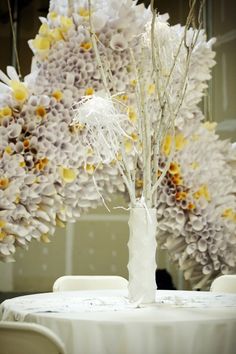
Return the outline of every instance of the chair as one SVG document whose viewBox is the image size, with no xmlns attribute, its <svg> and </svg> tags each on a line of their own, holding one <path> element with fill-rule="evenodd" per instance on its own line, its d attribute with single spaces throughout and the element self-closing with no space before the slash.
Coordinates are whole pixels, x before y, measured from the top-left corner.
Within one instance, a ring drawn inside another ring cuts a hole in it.
<svg viewBox="0 0 236 354">
<path fill-rule="evenodd" d="M 53 292 L 60 291 L 88 290 L 109 289 L 127 289 L 128 281 L 124 278 L 120 276 L 62 276 L 55 281 L 53 285 Z"/>
<path fill-rule="evenodd" d="M 210 291 L 217 292 L 223 292 L 232 293 L 236 293 L 236 274 L 231 274 L 233 275 L 224 275 L 220 276 L 213 281 L 210 288 Z"/>
<path fill-rule="evenodd" d="M 31 323 L 16 322 L 0 321 L 0 353 L 3 354 L 65 354 L 64 344 L 61 341 L 58 336 L 46 327 L 37 324 Z"/>
</svg>

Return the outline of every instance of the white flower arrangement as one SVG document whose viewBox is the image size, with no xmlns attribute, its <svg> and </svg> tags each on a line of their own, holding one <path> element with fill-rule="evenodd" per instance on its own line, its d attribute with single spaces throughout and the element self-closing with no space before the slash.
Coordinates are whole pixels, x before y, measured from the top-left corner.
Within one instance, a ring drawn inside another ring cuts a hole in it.
<svg viewBox="0 0 236 354">
<path fill-rule="evenodd" d="M 74 221 L 89 208 L 97 206 L 101 201 L 101 193 L 105 199 L 115 191 L 130 190 L 134 203 L 142 196 L 143 183 L 147 185 L 148 176 L 142 173 L 143 156 L 138 162 L 137 155 L 141 153 L 140 136 L 143 127 L 138 126 L 141 108 L 138 103 L 143 94 L 150 119 L 150 133 L 159 143 L 152 165 L 158 178 L 163 173 L 162 179 L 156 180 L 151 204 L 157 208 L 159 244 L 168 250 L 172 259 L 179 264 L 187 279 L 191 279 L 196 288 L 207 287 L 214 276 L 235 271 L 235 232 L 236 228 L 235 173 L 232 167 L 236 157 L 230 143 L 220 141 L 211 125 L 202 123 L 203 118 L 198 106 L 210 75 L 210 69 L 214 65 L 213 40 L 207 41 L 203 31 L 185 30 L 185 27 L 168 25 L 166 16 L 159 16 L 155 27 L 145 25 L 151 18 L 151 12 L 129 0 L 116 1 L 100 0 L 92 3 L 92 38 L 88 1 L 71 1 L 71 8 L 66 1 L 51 1 L 48 18 L 41 18 L 42 24 L 35 39 L 29 43 L 34 53 L 32 74 L 21 83 L 12 67 L 7 70 L 9 78 L 2 73 L 0 77 L 4 84 L 0 88 L 0 258 L 5 261 L 12 261 L 16 246 L 27 247 L 32 238 L 48 242 L 57 225 L 62 226 L 68 221 Z M 149 66 L 144 64 L 151 59 L 150 48 L 153 44 L 158 50 L 153 62 L 161 68 L 158 77 L 154 78 Z M 168 117 L 166 126 L 161 125 L 162 114 L 161 101 L 168 106 L 165 112 Z M 95 41 L 102 66 L 105 70 L 105 94 L 103 72 L 99 69 L 93 40 Z M 101 117 L 90 112 L 102 102 Z M 193 43 L 191 54 L 186 64 L 186 46 L 190 48 Z M 128 174 L 126 184 L 119 174 L 125 170 Z M 99 139 L 91 141 L 94 131 L 99 134 Z M 79 103 L 86 103 L 89 110 L 83 111 L 86 107 Z M 104 141 L 113 148 L 108 150 Z M 85 120 L 84 113 L 90 111 Z M 105 116 L 111 120 L 103 122 Z M 110 98 L 104 101 L 108 92 Z M 185 45 L 180 45 L 184 37 Z M 150 38 L 156 38 L 152 44 Z M 139 72 L 132 69 L 136 66 Z"/>
</svg>

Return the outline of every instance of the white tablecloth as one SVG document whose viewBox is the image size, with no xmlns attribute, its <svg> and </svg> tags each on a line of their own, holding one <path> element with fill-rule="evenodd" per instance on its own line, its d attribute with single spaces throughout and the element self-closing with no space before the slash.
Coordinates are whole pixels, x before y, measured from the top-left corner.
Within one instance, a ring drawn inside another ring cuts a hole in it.
<svg viewBox="0 0 236 354">
<path fill-rule="evenodd" d="M 236 294 L 221 294 L 206 292 L 178 291 L 157 291 L 155 304 L 141 307 L 137 304 L 130 304 L 127 298 L 127 292 L 123 290 L 101 290 L 99 291 L 84 291 L 49 293 L 24 296 L 7 300 L 0 306 L 0 315 L 3 320 L 21 321 L 38 323 L 51 329 L 62 339 L 66 346 L 68 354 L 236 354 Z"/>
</svg>

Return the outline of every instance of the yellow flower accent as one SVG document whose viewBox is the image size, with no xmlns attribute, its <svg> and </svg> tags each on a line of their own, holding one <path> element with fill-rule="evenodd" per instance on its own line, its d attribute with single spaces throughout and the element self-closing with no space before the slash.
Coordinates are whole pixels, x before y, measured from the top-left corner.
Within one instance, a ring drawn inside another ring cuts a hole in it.
<svg viewBox="0 0 236 354">
<path fill-rule="evenodd" d="M 71 18 L 65 16 L 61 16 L 60 23 L 61 23 L 61 27 L 62 31 L 67 31 L 73 26 L 73 22 Z"/>
<path fill-rule="evenodd" d="M 10 87 L 11 87 L 13 92 L 12 93 L 14 99 L 22 103 L 28 98 L 29 93 L 27 89 L 24 84 L 18 81 L 12 80 L 10 82 Z"/>
<path fill-rule="evenodd" d="M 9 154 L 9 155 L 12 154 L 13 150 L 12 149 L 9 145 L 7 147 L 6 145 L 5 152 Z"/>
<path fill-rule="evenodd" d="M 18 204 L 20 201 L 20 196 L 18 194 L 15 199 L 15 204 Z"/>
<path fill-rule="evenodd" d="M 216 122 L 212 122 L 206 121 L 208 122 L 203 123 L 203 125 L 206 129 L 210 131 L 214 131 L 217 125 L 217 123 Z"/>
<path fill-rule="evenodd" d="M 198 141 L 200 138 L 201 137 L 197 134 L 193 134 L 191 137 L 193 141 Z"/>
<path fill-rule="evenodd" d="M 9 179 L 7 177 L 3 177 L 1 178 L 0 179 L 0 189 L 4 190 L 5 189 L 8 187 L 9 183 Z"/>
<path fill-rule="evenodd" d="M 53 92 L 52 95 L 57 101 L 60 101 L 63 97 L 63 93 L 61 91 L 57 90 Z"/>
<path fill-rule="evenodd" d="M 86 164 L 85 167 L 85 169 L 87 173 L 92 175 L 94 173 L 95 167 L 95 166 L 90 164 Z"/>
<path fill-rule="evenodd" d="M 135 87 L 137 84 L 137 80 L 131 80 L 130 83 L 131 86 Z"/>
<path fill-rule="evenodd" d="M 169 169 L 169 173 L 173 175 L 178 174 L 179 174 L 180 170 L 180 168 L 178 164 L 179 163 L 173 162 L 171 162 L 170 165 Z"/>
<path fill-rule="evenodd" d="M 236 214 L 233 210 L 232 208 L 227 208 L 229 209 L 225 209 L 221 216 L 229 219 L 232 221 L 236 222 Z"/>
<path fill-rule="evenodd" d="M 25 149 L 29 148 L 30 142 L 28 139 L 25 139 L 23 142 L 24 149 Z"/>
<path fill-rule="evenodd" d="M 0 241 L 4 239 L 6 235 L 6 232 L 2 231 L 1 233 L 0 231 Z"/>
<path fill-rule="evenodd" d="M 171 135 L 167 135 L 164 139 L 162 146 L 162 150 L 165 155 L 168 156 L 170 154 L 172 142 L 172 138 Z"/>
<path fill-rule="evenodd" d="M 95 151 L 91 148 L 88 148 L 87 151 L 87 156 L 93 156 L 94 152 Z"/>
<path fill-rule="evenodd" d="M 61 221 L 57 216 L 56 219 L 56 226 L 63 228 L 65 228 L 65 223 Z"/>
<path fill-rule="evenodd" d="M 197 207 L 192 203 L 190 202 L 187 207 L 189 211 L 190 210 L 193 210 Z"/>
<path fill-rule="evenodd" d="M 79 14 L 80 16 L 85 18 L 88 19 L 89 17 L 89 10 L 84 8 L 80 8 L 79 10 Z"/>
<path fill-rule="evenodd" d="M 52 13 L 51 11 L 48 15 L 48 17 L 50 20 L 54 20 L 57 19 L 58 15 L 57 13 L 52 11 Z"/>
<path fill-rule="evenodd" d="M 199 167 L 199 163 L 198 162 L 194 162 L 190 165 L 192 169 L 198 169 Z"/>
<path fill-rule="evenodd" d="M 60 29 L 58 28 L 54 28 L 56 29 L 51 29 L 50 31 L 50 35 L 53 40 L 56 41 L 62 40 L 64 39 L 63 34 L 62 34 Z"/>
<path fill-rule="evenodd" d="M 49 27 L 47 23 L 44 23 L 40 26 L 39 30 L 39 34 L 43 36 L 47 36 L 48 35 L 50 31 Z"/>
<path fill-rule="evenodd" d="M 138 188 L 142 188 L 143 186 L 143 180 L 141 179 L 136 179 L 135 184 L 136 187 Z"/>
<path fill-rule="evenodd" d="M 193 192 L 193 197 L 196 199 L 200 199 L 198 198 L 203 197 L 209 202 L 211 200 L 208 188 L 206 185 L 202 185 L 194 194 Z"/>
<path fill-rule="evenodd" d="M 49 36 L 45 37 L 43 37 L 39 35 L 37 35 L 35 39 L 32 42 L 33 47 L 37 50 L 42 51 L 48 51 L 50 49 L 51 39 Z"/>
<path fill-rule="evenodd" d="M 39 107 L 38 105 L 35 111 L 37 116 L 41 117 L 42 119 L 46 114 L 47 113 L 45 107 L 40 105 Z"/>
<path fill-rule="evenodd" d="M 119 151 L 116 155 L 116 159 L 114 160 L 113 160 L 116 164 L 116 160 L 121 161 L 122 161 L 122 155 Z"/>
<path fill-rule="evenodd" d="M 60 175 L 62 179 L 65 183 L 69 183 L 73 182 L 76 178 L 77 175 L 74 169 L 62 167 L 60 167 L 59 170 Z"/>
<path fill-rule="evenodd" d="M 131 152 L 133 147 L 133 143 L 132 140 L 128 139 L 126 139 L 125 144 L 124 143 L 126 153 L 130 153 Z"/>
<path fill-rule="evenodd" d="M 138 140 L 138 136 L 137 133 L 134 133 L 134 131 L 131 135 L 132 140 L 135 142 L 139 141 Z"/>
<path fill-rule="evenodd" d="M 37 171 L 41 171 L 45 168 L 49 161 L 47 158 L 45 158 L 38 160 L 38 161 L 35 165 L 35 167 Z"/>
<path fill-rule="evenodd" d="M 19 164 L 20 167 L 25 167 L 26 163 L 25 165 L 25 161 L 21 161 Z"/>
<path fill-rule="evenodd" d="M 91 87 L 88 87 L 85 91 L 85 95 L 93 95 L 94 91 L 95 90 Z"/>
<path fill-rule="evenodd" d="M 90 42 L 84 42 L 79 46 L 86 51 L 89 51 L 92 47 L 92 43 Z"/>
<path fill-rule="evenodd" d="M 2 228 L 6 225 L 6 221 L 1 219 L 0 220 L 0 228 Z"/>
<path fill-rule="evenodd" d="M 50 243 L 51 241 L 48 236 L 48 234 L 43 234 L 40 236 L 40 240 L 44 243 Z"/>
<path fill-rule="evenodd" d="M 187 196 L 187 192 L 181 191 L 182 192 L 177 192 L 175 198 L 177 199 L 175 200 L 182 201 L 180 200 L 185 200 Z"/>
<path fill-rule="evenodd" d="M 126 102 L 128 99 L 129 98 L 128 95 L 124 94 L 119 94 L 121 95 L 117 95 L 116 98 L 119 102 L 120 101 Z"/>
<path fill-rule="evenodd" d="M 75 124 L 69 128 L 71 133 L 77 133 L 78 131 L 82 131 L 84 129 L 85 125 L 81 123 L 76 123 L 78 124 Z"/>
<path fill-rule="evenodd" d="M 0 109 L 0 118 L 7 117 L 13 116 L 12 115 L 12 110 L 9 106 L 5 106 L 7 107 L 2 107 L 4 108 Z"/>
<path fill-rule="evenodd" d="M 179 133 L 181 134 L 177 134 L 175 137 L 175 146 L 176 150 L 182 150 L 187 143 L 187 139 L 185 138 L 183 134 Z"/>
<path fill-rule="evenodd" d="M 155 93 L 155 84 L 150 84 L 148 88 L 148 94 L 151 95 Z"/>
<path fill-rule="evenodd" d="M 171 177 L 172 182 L 176 185 L 182 185 L 183 184 L 183 180 L 179 174 L 174 174 L 176 175 L 173 175 L 172 179 Z"/>
<path fill-rule="evenodd" d="M 128 107 L 127 112 L 129 118 L 134 124 L 137 120 L 137 115 L 133 108 L 132 107 Z"/>
</svg>

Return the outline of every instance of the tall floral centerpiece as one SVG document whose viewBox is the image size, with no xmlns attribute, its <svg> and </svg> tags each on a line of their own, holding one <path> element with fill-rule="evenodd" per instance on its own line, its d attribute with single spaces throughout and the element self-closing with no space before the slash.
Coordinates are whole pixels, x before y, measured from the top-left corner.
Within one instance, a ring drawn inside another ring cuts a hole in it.
<svg viewBox="0 0 236 354">
<path fill-rule="evenodd" d="M 151 0 L 152 19 L 146 26 L 146 30 L 135 40 L 135 46 L 139 48 L 135 53 L 131 46 L 129 52 L 131 65 L 130 70 L 134 73 L 132 101 L 136 109 L 136 117 L 135 122 L 128 120 L 130 113 L 127 105 L 120 102 L 119 98 L 122 93 L 110 89 L 110 81 L 112 81 L 112 74 L 109 68 L 109 62 L 105 61 L 98 46 L 98 39 L 93 27 L 93 18 L 91 8 L 91 1 L 89 0 L 88 5 L 91 40 L 100 74 L 104 87 L 102 91 L 81 100 L 74 106 L 75 117 L 71 125 L 86 124 L 88 131 L 86 138 L 86 143 L 100 159 L 102 163 L 113 163 L 117 166 L 130 198 L 130 210 L 129 225 L 130 233 L 128 245 L 129 251 L 129 297 L 132 302 L 150 303 L 155 301 L 156 282 L 155 281 L 156 259 L 157 205 L 158 201 L 157 194 L 158 189 L 170 166 L 175 148 L 174 144 L 170 144 L 170 152 L 168 158 L 163 158 L 162 153 L 164 139 L 168 136 L 172 141 L 175 134 L 175 121 L 181 118 L 181 110 L 190 79 L 191 57 L 199 38 L 200 29 L 189 29 L 193 17 L 194 3 L 191 8 L 185 27 L 172 30 L 163 18 L 158 18 L 154 6 L 154 2 Z M 131 160 L 126 147 L 133 144 L 133 155 Z M 122 47 L 124 44 L 121 38 L 117 38 L 116 45 Z M 172 171 L 179 168 L 172 163 Z M 138 175 L 140 182 L 137 187 Z"/>
</svg>

